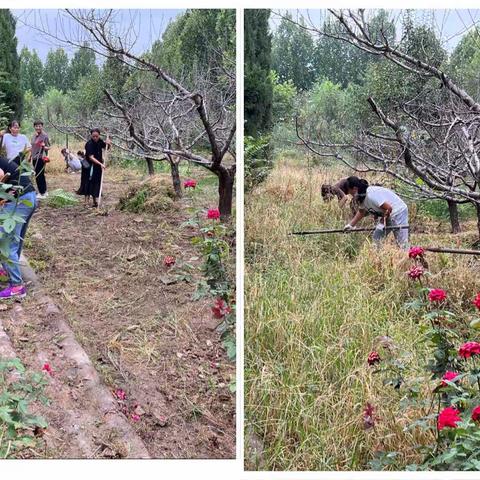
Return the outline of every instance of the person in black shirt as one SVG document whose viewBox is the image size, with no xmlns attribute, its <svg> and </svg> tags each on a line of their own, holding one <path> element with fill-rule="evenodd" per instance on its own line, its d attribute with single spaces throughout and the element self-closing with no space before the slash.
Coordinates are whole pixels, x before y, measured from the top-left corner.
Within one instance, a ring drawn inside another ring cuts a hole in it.
<svg viewBox="0 0 480 480">
<path fill-rule="evenodd" d="M 93 200 L 93 206 L 98 208 L 98 198 L 100 194 L 103 172 L 106 167 L 103 161 L 103 150 L 110 147 L 111 143 L 109 139 L 105 142 L 100 137 L 100 131 L 97 127 L 91 130 L 91 139 L 85 144 L 85 158 L 89 161 L 91 166 L 90 171 L 88 184 L 86 190 L 86 195 L 92 196 Z"/>
<path fill-rule="evenodd" d="M 3 197 L 0 203 L 1 212 L 10 216 L 2 222 L 0 230 L 0 245 L 8 252 L 8 259 L 1 258 L 3 269 L 0 270 L 0 277 L 8 277 L 9 286 L 0 291 L 0 300 L 15 297 L 22 297 L 26 296 L 26 290 L 20 269 L 19 262 L 25 237 L 30 220 L 35 210 L 36 204 L 36 194 L 29 175 L 22 175 L 29 167 L 28 161 L 21 165 L 15 160 L 8 161 L 6 158 L 0 157 L 0 173 L 2 173 L 0 182 L 12 186 L 9 190 L 1 189 L 2 193 L 8 193 L 8 198 Z M 21 217 L 25 223 L 16 222 L 11 226 L 12 215 Z"/>
</svg>

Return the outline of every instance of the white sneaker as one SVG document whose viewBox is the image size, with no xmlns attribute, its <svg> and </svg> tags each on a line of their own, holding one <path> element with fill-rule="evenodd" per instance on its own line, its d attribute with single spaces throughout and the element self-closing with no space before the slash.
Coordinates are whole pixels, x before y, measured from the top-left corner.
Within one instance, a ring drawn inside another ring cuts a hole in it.
<svg viewBox="0 0 480 480">
<path fill-rule="evenodd" d="M 44 195 L 37 193 L 36 195 L 36 199 L 39 200 L 44 199 L 46 198 L 46 194 Z"/>
</svg>

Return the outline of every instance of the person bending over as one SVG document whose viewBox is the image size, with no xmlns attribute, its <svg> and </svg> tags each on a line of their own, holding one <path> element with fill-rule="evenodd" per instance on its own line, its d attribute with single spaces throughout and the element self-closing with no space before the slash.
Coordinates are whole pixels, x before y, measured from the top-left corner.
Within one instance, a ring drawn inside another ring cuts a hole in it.
<svg viewBox="0 0 480 480">
<path fill-rule="evenodd" d="M 325 184 L 321 185 L 321 194 L 324 202 L 329 202 L 336 196 L 338 199 L 340 207 L 343 207 L 346 203 L 348 199 L 348 178 L 343 178 L 333 185 Z M 358 205 L 355 198 L 353 196 L 350 206 L 353 214 L 355 214 L 358 210 Z"/>
<path fill-rule="evenodd" d="M 393 227 L 403 225 L 408 225 L 408 208 L 406 204 L 396 193 L 389 189 L 379 186 L 369 186 L 368 182 L 355 176 L 352 176 L 347 179 L 348 185 L 348 193 L 354 197 L 358 203 L 359 209 L 345 229 L 347 231 L 355 227 L 359 221 L 363 219 L 366 215 L 371 214 L 380 219 L 373 234 L 373 239 L 378 245 L 392 230 L 386 230 L 386 227 Z M 409 240 L 408 228 L 393 230 L 394 234 L 397 243 L 402 249 L 407 249 Z"/>
</svg>

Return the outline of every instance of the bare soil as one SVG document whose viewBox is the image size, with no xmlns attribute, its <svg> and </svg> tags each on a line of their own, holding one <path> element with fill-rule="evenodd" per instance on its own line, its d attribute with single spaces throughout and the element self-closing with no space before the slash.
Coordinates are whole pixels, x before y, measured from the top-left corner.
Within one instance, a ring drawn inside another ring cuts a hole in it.
<svg viewBox="0 0 480 480">
<path fill-rule="evenodd" d="M 48 361 L 54 372 L 46 392 L 51 400 L 49 408 L 39 407 L 50 425 L 43 434 L 46 440 L 44 451 L 35 452 L 35 456 L 52 458 L 119 457 L 132 456 L 110 422 L 108 429 L 96 406 L 87 402 L 82 379 L 69 357 L 64 354 L 61 333 L 52 327 L 52 317 L 62 316 L 87 354 L 100 378 L 100 382 L 109 389 L 116 415 L 122 415 L 143 443 L 151 458 L 235 458 L 235 395 L 228 389 L 235 377 L 235 366 L 226 356 L 211 310 L 213 299 L 192 300 L 197 281 L 201 279 L 201 255 L 190 239 L 197 234 L 194 228 L 180 226 L 190 215 L 195 202 L 190 198 L 179 201 L 177 209 L 161 214 L 132 214 L 115 209 L 120 197 L 139 175 L 123 169 L 107 169 L 102 208 L 99 212 L 80 203 L 72 207 L 53 208 L 42 202 L 33 218 L 24 252 L 39 277 L 41 288 L 30 293 L 22 304 L 22 312 L 13 315 L 12 304 L 0 317 L 18 355 L 26 366 L 38 370 Z M 56 172 L 47 176 L 50 192 L 56 188 L 73 191 L 79 186 L 79 175 Z M 162 261 L 167 254 L 176 257 L 175 267 L 166 267 Z M 117 388 L 126 391 L 126 400 L 115 398 Z M 185 274 L 185 280 L 174 279 L 176 274 Z"/>
</svg>

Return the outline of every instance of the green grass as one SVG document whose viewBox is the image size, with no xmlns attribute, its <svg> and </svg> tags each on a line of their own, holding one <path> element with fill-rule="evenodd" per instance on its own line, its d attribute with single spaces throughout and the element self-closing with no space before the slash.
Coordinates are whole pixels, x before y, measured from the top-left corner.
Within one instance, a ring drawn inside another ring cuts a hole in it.
<svg viewBox="0 0 480 480">
<path fill-rule="evenodd" d="M 337 203 L 323 204 L 319 194 L 321 184 L 342 176 L 336 172 L 327 172 L 279 162 L 267 181 L 247 199 L 246 213 L 245 328 L 245 431 L 252 430 L 262 439 L 264 468 L 279 470 L 365 470 L 377 449 L 400 451 L 397 463 L 400 467 L 421 459 L 415 446 L 421 439 L 419 433 L 405 433 L 403 427 L 420 412 L 411 411 L 407 416 L 400 408 L 401 393 L 383 385 L 366 364 L 367 354 L 378 347 L 378 337 L 387 335 L 392 338 L 399 352 L 404 353 L 412 372 L 428 381 L 427 374 L 422 369 L 427 353 L 420 340 L 418 320 L 403 307 L 417 295 L 405 274 L 410 264 L 407 255 L 400 253 L 390 242 L 379 252 L 371 245 L 366 235 L 330 235 L 298 238 L 286 235 L 295 228 L 343 227 L 349 215 L 348 209 L 341 211 Z M 459 311 L 468 307 L 473 290 L 480 289 L 480 280 L 472 272 L 471 259 L 438 256 L 431 258 L 432 283 L 450 290 L 453 308 Z M 367 402 L 374 404 L 380 419 L 374 432 L 362 430 L 362 412 Z M 249 460 L 249 436 L 246 440 L 246 465 L 250 470 L 258 467 Z M 433 238 L 431 234 L 415 236 L 414 242 L 422 243 Z M 454 242 L 446 237 L 438 241 Z"/>
</svg>

